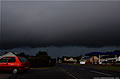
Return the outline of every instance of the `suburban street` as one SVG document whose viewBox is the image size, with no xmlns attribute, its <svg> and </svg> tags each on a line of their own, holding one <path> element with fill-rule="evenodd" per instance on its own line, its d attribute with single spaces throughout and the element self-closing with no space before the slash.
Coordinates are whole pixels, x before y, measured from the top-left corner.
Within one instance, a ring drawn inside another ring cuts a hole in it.
<svg viewBox="0 0 120 79">
<path fill-rule="evenodd" d="M 120 79 L 120 0 L 0 0 L 0 29 L 0 79 Z"/>
<path fill-rule="evenodd" d="M 63 64 L 59 64 L 61 65 L 57 65 L 60 67 L 73 77 L 75 79 L 93 79 L 99 77 L 107 77 L 105 78 L 111 77 L 115 77 L 113 79 L 116 77 L 118 79 L 119 79 L 120 73 L 111 71 L 107 71 L 99 70 L 87 67 L 81 66 L 75 66 Z"/>
<path fill-rule="evenodd" d="M 115 77 L 112 79 L 119 79 L 120 73 L 116 72 L 108 71 L 97 70 L 95 69 L 89 68 L 82 66 L 76 66 L 63 64 L 59 64 L 55 67 L 47 68 L 41 68 L 31 69 L 29 72 L 21 73 L 17 75 L 13 75 L 9 73 L 0 73 L 0 79 L 39 79 L 37 78 L 44 79 L 94 79 L 98 77 L 105 77 L 109 79 L 109 77 Z"/>
<path fill-rule="evenodd" d="M 21 73 L 17 75 L 13 75 L 7 78 L 10 79 L 74 79 L 68 75 L 68 74 L 58 67 L 52 67 L 50 68 L 38 68 L 32 69 L 28 72 Z"/>
</svg>

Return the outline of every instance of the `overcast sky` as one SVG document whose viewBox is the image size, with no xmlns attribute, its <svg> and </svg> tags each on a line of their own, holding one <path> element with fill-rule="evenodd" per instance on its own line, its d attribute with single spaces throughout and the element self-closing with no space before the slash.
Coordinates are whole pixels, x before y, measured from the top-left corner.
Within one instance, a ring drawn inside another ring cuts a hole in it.
<svg viewBox="0 0 120 79">
<path fill-rule="evenodd" d="M 32 48 L 32 49 L 28 47 L 24 48 L 16 48 L 12 49 L 0 50 L 1 53 L 8 52 L 8 51 L 20 53 L 21 52 L 25 52 L 25 54 L 32 55 L 37 55 L 35 54 L 39 52 L 37 51 L 47 51 L 49 56 L 54 57 L 70 56 L 78 56 L 83 55 L 83 57 L 86 53 L 95 52 L 113 52 L 115 50 L 119 50 L 120 47 L 112 46 L 103 47 L 99 48 L 89 48 L 81 46 L 74 46 L 70 47 L 72 46 L 58 47 L 51 46 L 47 47 L 43 47 L 37 48 Z"/>
<path fill-rule="evenodd" d="M 93 47 L 114 46 L 120 46 L 120 1 L 91 1 L 62 1 L 20 1 L 14 0 L 16 1 L 7 0 L 9 1 L 2 1 L 1 4 L 1 27 L 1 36 L 0 34 L 2 44 L 0 44 L 1 48 L 9 48 L 26 47 L 24 46 L 33 47 L 41 47 L 48 46 L 46 47 L 53 46 L 78 46 Z"/>
<path fill-rule="evenodd" d="M 120 0 L 0 0 L 3 1 L 120 1 Z"/>
</svg>

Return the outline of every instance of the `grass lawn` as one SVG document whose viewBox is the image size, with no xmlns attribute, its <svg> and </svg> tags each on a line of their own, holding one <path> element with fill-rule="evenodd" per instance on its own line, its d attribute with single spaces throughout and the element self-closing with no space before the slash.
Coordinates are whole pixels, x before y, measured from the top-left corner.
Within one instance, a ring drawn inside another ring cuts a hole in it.
<svg viewBox="0 0 120 79">
<path fill-rule="evenodd" d="M 78 66 L 82 66 L 92 68 L 103 70 L 111 70 L 120 71 L 120 66 L 113 66 L 101 65 L 97 65 L 87 64 L 83 65 L 79 64 L 71 64 L 69 65 Z"/>
<path fill-rule="evenodd" d="M 120 66 L 96 66 L 95 68 L 97 69 L 108 70 L 120 70 Z"/>
</svg>

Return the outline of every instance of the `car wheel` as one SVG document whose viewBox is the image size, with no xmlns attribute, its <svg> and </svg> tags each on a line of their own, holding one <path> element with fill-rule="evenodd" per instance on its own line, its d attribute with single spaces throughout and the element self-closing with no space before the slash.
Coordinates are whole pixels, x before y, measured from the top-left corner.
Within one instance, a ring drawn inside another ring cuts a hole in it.
<svg viewBox="0 0 120 79">
<path fill-rule="evenodd" d="M 12 72 L 14 75 L 18 74 L 18 71 L 20 71 L 16 68 L 15 67 L 12 71 Z"/>
</svg>

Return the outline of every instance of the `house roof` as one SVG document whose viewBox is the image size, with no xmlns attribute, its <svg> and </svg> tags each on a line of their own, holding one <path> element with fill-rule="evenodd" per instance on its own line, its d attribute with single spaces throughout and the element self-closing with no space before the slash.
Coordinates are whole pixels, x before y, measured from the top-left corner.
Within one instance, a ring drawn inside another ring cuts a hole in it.
<svg viewBox="0 0 120 79">
<path fill-rule="evenodd" d="M 9 52 L 1 56 L 0 57 L 1 58 L 7 56 L 17 56 L 11 52 Z"/>
</svg>

